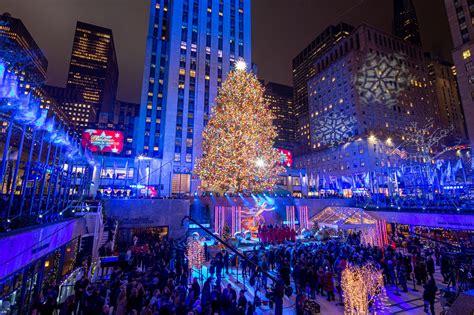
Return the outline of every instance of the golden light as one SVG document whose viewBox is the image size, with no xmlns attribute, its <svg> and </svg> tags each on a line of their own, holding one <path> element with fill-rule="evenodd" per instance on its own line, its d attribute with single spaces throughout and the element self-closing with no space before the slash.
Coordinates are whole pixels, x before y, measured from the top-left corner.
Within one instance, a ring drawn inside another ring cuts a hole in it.
<svg viewBox="0 0 474 315">
<path fill-rule="evenodd" d="M 260 168 L 266 167 L 265 166 L 265 162 L 262 158 L 258 158 L 255 162 L 256 166 Z"/>
<path fill-rule="evenodd" d="M 344 314 L 369 314 L 369 305 L 373 304 L 373 309 L 380 310 L 384 309 L 387 299 L 382 272 L 371 264 L 368 264 L 363 266 L 349 265 L 342 271 L 341 282 L 341 286 L 343 290 L 344 298 Z"/>
<path fill-rule="evenodd" d="M 246 63 L 243 59 L 239 59 L 239 60 L 235 62 L 235 69 L 241 71 L 245 71 L 247 69 L 247 65 Z"/>
<path fill-rule="evenodd" d="M 368 141 L 373 141 L 371 142 L 376 141 L 376 137 L 374 135 L 370 135 L 368 139 L 370 140 Z"/>
<path fill-rule="evenodd" d="M 50 265 L 50 263 L 48 259 L 47 261 L 45 261 L 44 267 L 48 268 Z"/>
</svg>

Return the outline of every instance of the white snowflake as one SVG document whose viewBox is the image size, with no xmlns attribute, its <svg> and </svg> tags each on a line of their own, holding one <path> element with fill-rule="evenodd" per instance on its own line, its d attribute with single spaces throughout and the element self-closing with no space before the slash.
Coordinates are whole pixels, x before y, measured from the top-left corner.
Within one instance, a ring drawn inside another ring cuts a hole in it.
<svg viewBox="0 0 474 315">
<path fill-rule="evenodd" d="M 390 107 L 396 104 L 399 94 L 406 89 L 409 85 L 412 75 L 403 62 L 406 58 L 399 54 L 395 54 L 387 56 L 378 56 L 371 52 L 355 77 L 355 85 L 363 102 L 368 103 L 375 103 L 384 104 Z"/>
<path fill-rule="evenodd" d="M 355 135 L 356 120 L 355 117 L 342 114 L 333 113 L 329 113 L 319 119 L 317 118 L 314 119 L 314 124 L 316 127 L 314 130 L 314 137 L 319 144 L 332 146 L 349 140 Z"/>
</svg>

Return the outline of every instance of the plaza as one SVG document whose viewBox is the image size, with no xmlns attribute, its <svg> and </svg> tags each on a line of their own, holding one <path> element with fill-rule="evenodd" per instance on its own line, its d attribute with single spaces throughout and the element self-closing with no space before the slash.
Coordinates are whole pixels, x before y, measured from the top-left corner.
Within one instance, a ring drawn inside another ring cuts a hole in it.
<svg viewBox="0 0 474 315">
<path fill-rule="evenodd" d="M 0 7 L 0 314 L 73 315 L 111 315 L 400 314 L 461 315 L 474 313 L 474 165 L 473 161 L 474 29 L 474 10 L 468 0 L 445 1 L 427 6 L 416 0 L 394 0 L 372 5 L 366 0 L 356 4 L 302 0 L 119 0 L 112 6 L 105 0 L 71 0 L 66 3 L 5 0 Z"/>
</svg>

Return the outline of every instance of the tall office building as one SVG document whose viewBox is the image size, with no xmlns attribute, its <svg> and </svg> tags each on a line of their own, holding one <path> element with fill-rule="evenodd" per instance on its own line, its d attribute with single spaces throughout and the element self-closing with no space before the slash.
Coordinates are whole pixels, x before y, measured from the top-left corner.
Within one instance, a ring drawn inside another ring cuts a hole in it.
<svg viewBox="0 0 474 315">
<path fill-rule="evenodd" d="M 136 143 L 137 153 L 150 159 L 152 173 L 149 182 L 159 186 L 159 194 L 187 193 L 196 189 L 197 181 L 191 182 L 191 175 L 196 159 L 200 157 L 202 150 L 202 131 L 210 117 L 211 109 L 219 87 L 236 60 L 243 58 L 251 66 L 251 16 L 250 0 L 234 0 L 230 1 L 218 0 L 152 0 L 151 5 L 141 102 L 140 115 L 136 132 Z"/>
<path fill-rule="evenodd" d="M 471 148 L 471 153 L 474 146 L 474 26 L 471 21 L 474 19 L 474 8 L 472 1 L 464 0 L 445 0 L 445 4 L 451 31 L 454 47 L 452 52 L 453 60 L 455 66 L 458 85 L 470 142 Z"/>
<path fill-rule="evenodd" d="M 49 85 L 45 85 L 44 88 L 46 95 L 51 98 L 58 104 L 59 104 L 63 112 L 67 115 L 68 119 L 77 131 L 81 131 L 88 126 L 95 114 L 95 110 L 91 104 L 86 103 L 80 90 L 78 90 L 67 88 L 63 88 Z"/>
<path fill-rule="evenodd" d="M 417 45 L 421 46 L 421 41 L 418 22 L 415 8 L 412 0 L 393 0 L 394 8 L 394 23 L 393 27 L 394 35 L 411 43 Z"/>
<path fill-rule="evenodd" d="M 33 86 L 43 84 L 46 78 L 46 74 L 48 62 L 42 51 L 36 43 L 21 20 L 13 17 L 9 13 L 5 13 L 0 16 L 0 47 L 2 50 L 2 59 L 6 59 L 10 62 L 17 65 L 17 70 L 21 68 L 21 72 L 17 74 L 22 77 L 20 87 L 27 91 Z"/>
<path fill-rule="evenodd" d="M 140 105 L 136 103 L 128 102 L 117 100 L 112 112 L 102 112 L 97 123 L 93 126 L 99 129 L 115 130 L 123 132 L 124 136 L 124 146 L 121 155 L 129 157 L 135 155 L 134 136 L 134 132 L 139 113 Z"/>
<path fill-rule="evenodd" d="M 422 50 L 419 46 L 415 45 L 367 25 L 362 24 L 315 60 L 314 69 L 315 73 L 308 86 L 309 108 L 309 135 L 312 153 L 296 158 L 295 162 L 296 168 L 304 168 L 315 174 L 337 176 L 374 171 L 396 166 L 399 158 L 392 153 L 396 144 L 401 142 L 403 134 L 409 130 L 413 121 L 423 126 L 426 122 L 426 118 L 436 116 L 436 104 Z"/>
<path fill-rule="evenodd" d="M 294 119 L 293 96 L 293 89 L 292 87 L 272 82 L 264 82 L 265 92 L 265 98 L 275 118 L 274 121 L 274 125 L 277 131 L 277 137 L 275 143 L 275 147 L 278 148 L 292 150 L 294 144 L 296 123 Z"/>
<path fill-rule="evenodd" d="M 112 111 L 115 104 L 118 79 L 119 73 L 112 32 L 110 29 L 78 21 L 76 27 L 70 62 L 67 84 L 67 89 L 72 89 L 81 92 L 84 101 L 88 106 L 85 113 L 82 112 L 84 108 L 72 108 L 81 114 L 79 122 L 75 121 L 79 125 L 85 125 L 95 122 L 99 113 Z"/>
<path fill-rule="evenodd" d="M 446 140 L 454 144 L 457 139 L 463 141 L 467 139 L 467 137 L 464 116 L 459 96 L 457 85 L 454 66 L 450 63 L 442 60 L 427 53 L 425 53 L 425 57 L 429 73 L 430 85 L 436 96 L 437 112 L 435 119 L 437 119 L 437 126 L 444 129 L 452 128 L 451 136 Z"/>
<path fill-rule="evenodd" d="M 335 26 L 332 25 L 328 27 L 320 34 L 304 49 L 294 58 L 292 63 L 293 75 L 294 101 L 294 113 L 297 124 L 296 140 L 306 148 L 310 147 L 309 138 L 309 127 L 308 114 L 309 110 L 308 105 L 308 81 L 315 75 L 314 63 L 316 59 L 338 42 L 352 31 L 353 27 L 345 23 L 341 23 Z"/>
</svg>

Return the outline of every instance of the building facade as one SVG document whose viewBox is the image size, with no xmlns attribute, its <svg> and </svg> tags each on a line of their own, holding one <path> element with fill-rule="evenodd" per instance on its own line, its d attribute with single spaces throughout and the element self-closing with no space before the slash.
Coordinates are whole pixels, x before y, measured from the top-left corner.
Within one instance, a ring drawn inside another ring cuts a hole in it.
<svg viewBox="0 0 474 315">
<path fill-rule="evenodd" d="M 309 137 L 312 153 L 296 158 L 295 168 L 305 168 L 308 173 L 319 175 L 321 180 L 326 176 L 344 176 L 377 171 L 382 172 L 387 168 L 398 166 L 399 158 L 394 152 L 396 145 L 402 141 L 402 134 L 406 133 L 414 122 L 421 124 L 425 123 L 427 118 L 436 116 L 436 102 L 430 86 L 430 80 L 423 53 L 420 47 L 367 25 L 362 24 L 314 61 L 314 75 L 308 84 L 309 120 Z"/>
<path fill-rule="evenodd" d="M 68 120 L 77 131 L 82 131 L 83 129 L 88 127 L 91 118 L 95 116 L 95 108 L 85 102 L 83 98 L 83 94 L 79 91 L 74 89 L 57 87 L 49 85 L 43 87 L 49 101 L 50 101 L 58 104 L 67 117 Z"/>
<path fill-rule="evenodd" d="M 430 84 L 436 97 L 437 109 L 438 116 L 436 116 L 438 128 L 448 129 L 452 128 L 451 135 L 448 140 L 453 144 L 457 141 L 464 142 L 467 138 L 464 116 L 459 96 L 454 65 L 445 61 L 427 54 L 425 54 L 430 81 Z"/>
<path fill-rule="evenodd" d="M 153 177 L 150 181 L 158 184 L 163 194 L 188 193 L 197 188 L 197 181 L 191 182 L 191 174 L 196 159 L 200 157 L 202 150 L 202 131 L 210 117 L 213 101 L 217 95 L 218 88 L 237 60 L 242 59 L 251 64 L 251 16 L 250 0 L 234 0 L 230 1 L 216 0 L 179 0 L 175 1 L 161 0 L 152 0 L 151 5 L 140 112 L 135 136 L 137 153 L 152 160 Z"/>
<path fill-rule="evenodd" d="M 415 45 L 421 46 L 421 39 L 419 29 L 418 21 L 415 8 L 412 0 L 393 0 L 394 8 L 394 22 L 393 29 L 394 35 Z"/>
<path fill-rule="evenodd" d="M 140 104 L 117 100 L 112 112 L 104 112 L 100 113 L 98 122 L 92 126 L 98 129 L 114 130 L 123 132 L 124 136 L 124 144 L 121 156 L 135 157 L 134 135 L 134 131 L 140 108 Z"/>
<path fill-rule="evenodd" d="M 292 63 L 293 75 L 294 101 L 294 113 L 297 124 L 296 140 L 305 148 L 309 148 L 310 144 L 309 137 L 309 127 L 308 114 L 309 110 L 308 101 L 308 81 L 315 75 L 314 63 L 326 50 L 330 48 L 343 38 L 349 35 L 353 27 L 345 23 L 341 23 L 335 26 L 332 25 L 328 27 L 320 34 L 305 48 L 294 58 Z"/>
<path fill-rule="evenodd" d="M 293 89 L 292 87 L 272 82 L 263 83 L 265 88 L 265 98 L 271 109 L 274 116 L 274 125 L 278 134 L 275 143 L 275 147 L 283 149 L 291 150 L 293 147 L 295 139 L 295 134 L 296 122 L 294 119 L 293 96 Z"/>
<path fill-rule="evenodd" d="M 67 81 L 67 89 L 79 91 L 87 107 L 79 107 L 71 106 L 71 110 L 78 113 L 73 114 L 76 118 L 76 125 L 83 126 L 96 121 L 99 112 L 111 112 L 115 103 L 119 73 L 112 31 L 106 28 L 78 21 L 76 26 Z"/>
<path fill-rule="evenodd" d="M 474 146 L 474 26 L 471 21 L 474 17 L 474 7 L 470 1 L 466 0 L 445 0 L 445 4 L 452 36 L 454 49 L 452 50 L 453 61 L 456 68 L 456 75 L 468 133 L 469 141 L 472 149 Z"/>
<path fill-rule="evenodd" d="M 48 65 L 48 62 L 42 51 L 37 44 L 21 20 L 13 17 L 9 13 L 0 14 L 0 41 L 2 52 L 2 58 L 11 63 L 20 65 L 19 74 L 24 77 L 22 81 L 31 83 L 29 85 L 38 85 L 43 84 L 46 78 L 46 73 Z M 27 89 L 30 87 L 23 86 Z"/>
</svg>

